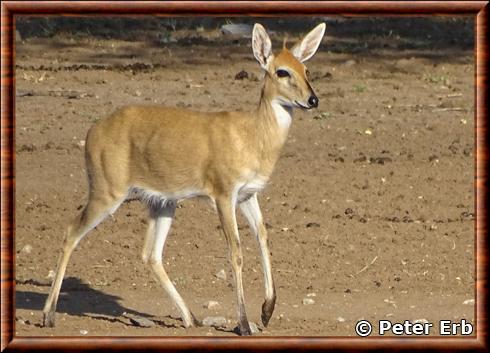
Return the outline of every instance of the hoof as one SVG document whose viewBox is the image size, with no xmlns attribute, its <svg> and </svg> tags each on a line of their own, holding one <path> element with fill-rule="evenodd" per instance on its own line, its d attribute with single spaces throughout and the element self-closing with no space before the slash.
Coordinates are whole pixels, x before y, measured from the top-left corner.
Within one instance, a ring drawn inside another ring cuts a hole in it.
<svg viewBox="0 0 490 353">
<path fill-rule="evenodd" d="M 244 329 L 240 331 L 240 336 L 251 336 L 252 334 L 251 330 L 249 329 Z"/>
<path fill-rule="evenodd" d="M 192 313 L 192 322 L 195 327 L 201 327 L 203 326 L 203 322 L 200 320 L 198 320 Z"/>
<path fill-rule="evenodd" d="M 268 327 L 267 326 L 274 310 L 275 304 L 275 298 L 274 296 L 271 300 L 267 300 L 263 303 L 262 307 L 262 311 L 261 318 L 264 327 Z"/>
<path fill-rule="evenodd" d="M 55 319 L 54 314 L 53 312 L 49 312 L 47 313 L 43 313 L 43 327 L 55 327 Z"/>
<path fill-rule="evenodd" d="M 241 336 L 250 336 L 252 335 L 252 331 L 250 327 L 247 322 L 247 325 L 240 325 L 234 328 L 233 332 Z M 244 327 L 245 326 L 247 327 Z"/>
<path fill-rule="evenodd" d="M 183 326 L 186 328 L 195 327 L 199 327 L 203 326 L 203 323 L 195 317 L 193 313 L 190 313 L 190 319 L 185 319 L 183 315 L 181 318 L 183 322 Z"/>
</svg>

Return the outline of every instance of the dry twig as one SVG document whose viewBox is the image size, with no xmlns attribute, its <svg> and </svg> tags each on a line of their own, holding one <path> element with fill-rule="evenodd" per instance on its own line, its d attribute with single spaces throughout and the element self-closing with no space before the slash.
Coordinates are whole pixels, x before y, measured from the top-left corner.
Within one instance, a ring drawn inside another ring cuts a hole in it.
<svg viewBox="0 0 490 353">
<path fill-rule="evenodd" d="M 374 264 L 378 258 L 379 254 L 379 253 L 378 251 L 378 255 L 376 255 L 370 263 L 365 266 L 354 275 L 356 276 L 361 273 L 367 270 L 370 266 Z"/>
</svg>

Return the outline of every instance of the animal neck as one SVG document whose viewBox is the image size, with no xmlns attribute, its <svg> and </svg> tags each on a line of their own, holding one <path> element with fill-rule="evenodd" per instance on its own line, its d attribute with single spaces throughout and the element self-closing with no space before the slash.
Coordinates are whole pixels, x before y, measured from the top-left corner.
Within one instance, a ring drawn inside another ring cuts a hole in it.
<svg viewBox="0 0 490 353">
<path fill-rule="evenodd" d="M 267 74 L 265 80 L 258 108 L 253 114 L 255 119 L 253 123 L 254 127 L 254 138 L 261 164 L 264 169 L 264 175 L 270 174 L 279 156 L 281 149 L 285 143 L 292 120 L 292 108 L 280 103 L 276 98 L 276 93 Z"/>
<path fill-rule="evenodd" d="M 262 91 L 258 109 L 256 117 L 260 120 L 258 125 L 266 132 L 276 136 L 271 136 L 271 138 L 276 138 L 281 145 L 285 142 L 293 117 L 293 108 L 282 102 L 277 96 L 275 89 L 272 84 L 269 75 L 266 73 L 264 84 Z"/>
</svg>

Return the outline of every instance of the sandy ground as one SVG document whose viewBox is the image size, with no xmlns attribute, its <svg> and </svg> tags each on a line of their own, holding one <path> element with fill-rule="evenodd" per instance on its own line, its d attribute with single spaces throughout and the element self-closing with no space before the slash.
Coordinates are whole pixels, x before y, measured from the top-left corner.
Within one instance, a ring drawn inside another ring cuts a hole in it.
<svg viewBox="0 0 490 353">
<path fill-rule="evenodd" d="M 475 321 L 474 305 L 467 301 L 474 298 L 474 69 L 472 52 L 454 50 L 380 49 L 375 52 L 329 51 L 329 37 L 309 64 L 313 85 L 320 99 L 320 108 L 310 112 L 296 112 L 290 135 L 269 185 L 259 198 L 268 226 L 278 300 L 271 322 L 259 335 L 353 336 L 357 320 L 427 320 L 436 326 L 440 319 Z M 124 104 L 162 104 L 211 111 L 252 109 L 257 104 L 261 90 L 260 71 L 247 40 L 197 41 L 191 45 L 170 44 L 154 45 L 148 42 L 60 37 L 27 40 L 17 43 L 16 62 L 16 282 L 16 335 L 231 335 L 236 323 L 235 297 L 225 241 L 216 215 L 206 202 L 191 199 L 180 204 L 164 255 L 164 262 L 172 280 L 198 318 L 221 315 L 229 321 L 224 328 L 183 328 L 177 312 L 140 257 L 147 220 L 145 207 L 137 201 L 124 203 L 118 211 L 84 239 L 70 261 L 57 310 L 57 327 L 41 328 L 42 309 L 62 243 L 65 227 L 87 200 L 83 145 L 89 126 Z M 240 214 L 239 224 L 244 250 L 244 286 L 249 320 L 259 323 L 264 290 L 258 247 Z M 126 316 L 148 317 L 157 325 L 149 328 L 136 327 Z M 202 305 L 211 299 L 220 302 L 217 308 L 207 309 Z M 234 75 L 244 69 L 250 77 L 239 81 Z M 225 281 L 214 276 L 223 268 L 228 276 Z M 303 305 L 303 298 L 313 298 L 314 304 Z"/>
</svg>

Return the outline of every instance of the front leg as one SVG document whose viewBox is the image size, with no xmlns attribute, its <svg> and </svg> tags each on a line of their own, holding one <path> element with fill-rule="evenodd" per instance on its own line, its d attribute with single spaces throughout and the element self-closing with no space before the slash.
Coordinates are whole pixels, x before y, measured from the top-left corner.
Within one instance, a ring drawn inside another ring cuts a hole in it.
<svg viewBox="0 0 490 353">
<path fill-rule="evenodd" d="M 228 197 L 223 197 L 216 200 L 217 208 L 222 226 L 229 249 L 230 259 L 234 275 L 238 306 L 239 329 L 240 335 L 251 335 L 252 333 L 247 317 L 245 307 L 242 274 L 243 257 L 236 220 L 235 207 L 235 198 L 231 195 Z"/>
<path fill-rule="evenodd" d="M 258 241 L 260 246 L 261 255 L 265 287 L 265 300 L 262 306 L 262 313 L 261 318 L 264 326 L 267 326 L 275 307 L 276 294 L 271 269 L 270 253 L 268 247 L 268 240 L 267 231 L 263 221 L 257 198 L 257 194 L 254 195 L 240 204 L 240 208 L 243 214 L 246 218 Z"/>
</svg>

